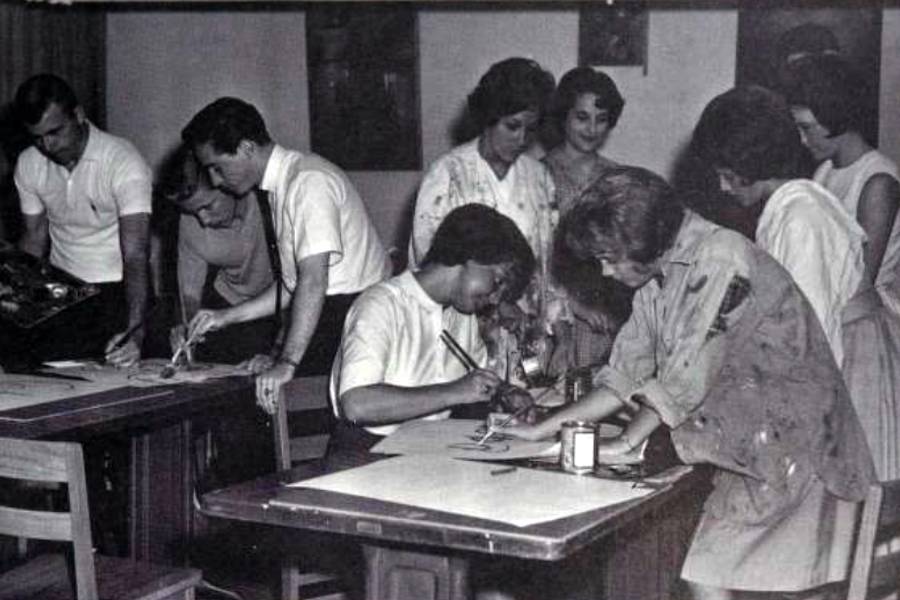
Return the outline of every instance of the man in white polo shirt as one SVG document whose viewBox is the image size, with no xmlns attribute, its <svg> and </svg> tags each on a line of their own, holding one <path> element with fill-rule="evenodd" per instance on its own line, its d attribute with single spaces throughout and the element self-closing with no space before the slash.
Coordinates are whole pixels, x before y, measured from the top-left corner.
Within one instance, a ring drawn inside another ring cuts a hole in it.
<svg viewBox="0 0 900 600">
<path fill-rule="evenodd" d="M 268 198 L 277 250 L 272 250 L 274 271 L 280 270 L 285 297 L 281 305 L 291 304 L 281 340 L 269 356 L 250 363 L 258 375 L 256 385 L 257 401 L 263 409 L 273 413 L 281 386 L 296 374 L 327 374 L 340 341 L 340 333 L 348 307 L 361 291 L 391 275 L 391 263 L 358 193 L 341 169 L 319 156 L 289 150 L 273 142 L 256 107 L 236 98 L 220 98 L 201 110 L 182 131 L 182 139 L 192 149 L 201 167 L 206 170 L 213 185 L 241 199 L 256 187 Z M 275 283 L 259 296 L 230 308 L 198 311 L 188 327 L 192 336 L 272 314 L 280 291 L 277 276 Z"/>
<path fill-rule="evenodd" d="M 25 81 L 17 90 L 15 108 L 34 144 L 20 155 L 15 169 L 15 182 L 24 219 L 24 233 L 19 243 L 21 249 L 42 258 L 48 253 L 51 264 L 101 288 L 101 296 L 90 305 L 90 315 L 82 309 L 76 322 L 69 321 L 46 340 L 53 345 L 37 352 L 42 359 L 64 354 L 105 354 L 108 361 L 120 365 L 133 364 L 139 357 L 144 332 L 140 326 L 145 316 L 148 285 L 149 226 L 152 194 L 152 172 L 135 148 L 127 141 L 102 131 L 89 122 L 69 85 L 55 75 L 39 74 Z M 127 330 L 136 327 L 135 331 L 122 343 Z"/>
<path fill-rule="evenodd" d="M 341 420 L 329 443 L 329 459 L 340 465 L 351 465 L 375 443 L 403 423 L 415 419 L 448 419 L 452 406 L 489 401 L 502 382 L 492 370 L 484 369 L 468 370 L 440 339 L 445 329 L 477 364 L 487 364 L 487 352 L 480 334 L 477 315 L 494 311 L 501 300 L 514 301 L 521 295 L 534 270 L 536 261 L 527 241 L 511 219 L 484 205 L 470 204 L 454 209 L 441 222 L 419 269 L 405 272 L 370 288 L 352 306 L 345 324 L 341 347 L 333 366 L 331 386 L 335 415 Z"/>
</svg>

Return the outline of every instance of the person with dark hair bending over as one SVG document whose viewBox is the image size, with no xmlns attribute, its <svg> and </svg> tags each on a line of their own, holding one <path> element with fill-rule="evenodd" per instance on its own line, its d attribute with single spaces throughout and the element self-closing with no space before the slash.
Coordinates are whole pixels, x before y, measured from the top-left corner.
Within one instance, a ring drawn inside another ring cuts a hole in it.
<svg viewBox="0 0 900 600">
<path fill-rule="evenodd" d="M 554 87 L 553 77 L 532 60 L 515 57 L 493 64 L 468 98 L 468 109 L 480 132 L 477 138 L 455 148 L 432 164 L 424 177 L 418 193 L 413 220 L 409 256 L 409 265 L 416 266 L 422 263 L 438 227 L 450 210 L 466 204 L 480 204 L 493 208 L 513 221 L 524 235 L 537 258 L 536 275 L 516 307 L 505 303 L 501 306 L 502 324 L 496 320 L 482 323 L 493 368 L 499 373 L 517 374 L 508 364 L 516 365 L 522 357 L 547 358 L 546 345 L 555 304 L 549 286 L 549 252 L 556 215 L 552 207 L 552 182 L 545 166 L 524 152 L 530 147 Z"/>
<path fill-rule="evenodd" d="M 340 341 L 340 332 L 348 307 L 360 292 L 390 275 L 390 261 L 360 197 L 345 174 L 338 167 L 315 155 L 288 150 L 273 142 L 256 107 L 236 98 L 220 98 L 198 112 L 181 133 L 214 186 L 240 198 L 257 187 L 270 206 L 261 212 L 264 219 L 271 215 L 272 240 L 270 254 L 273 265 L 280 265 L 282 275 L 262 294 L 232 307 L 218 310 L 200 309 L 189 325 L 189 335 L 194 336 L 238 322 L 244 322 L 274 314 L 282 285 L 286 292 L 282 304 L 290 304 L 289 316 L 270 355 L 260 355 L 249 365 L 257 375 L 256 385 L 257 403 L 270 414 L 276 409 L 281 386 L 296 374 L 327 374 Z"/>
<path fill-rule="evenodd" d="M 256 197 L 258 190 L 251 190 L 246 196 L 239 198 L 213 187 L 206 172 L 200 169 L 190 149 L 182 148 L 173 159 L 170 172 L 164 181 L 162 194 L 180 211 L 177 240 L 177 284 L 182 323 L 174 327 L 170 337 L 175 343 L 185 337 L 184 327 L 202 307 L 217 309 L 234 306 L 258 296 L 273 284 L 273 276 L 266 243 L 260 207 Z M 274 319 L 270 317 L 232 325 L 205 334 L 203 343 L 197 346 L 193 356 L 200 360 L 224 363 L 240 363 L 269 350 L 276 333 Z"/>
<path fill-rule="evenodd" d="M 866 114 L 858 98 L 865 95 L 866 83 L 843 61 L 834 55 L 799 60 L 788 71 L 786 95 L 803 142 L 819 165 L 813 177 L 840 200 L 845 209 L 860 223 L 867 237 L 864 253 L 867 276 L 875 285 L 883 301 L 895 314 L 900 315 L 900 221 L 896 218 L 900 202 L 900 184 L 897 165 L 867 142 L 861 132 Z"/>
<path fill-rule="evenodd" d="M 439 338 L 446 329 L 477 363 L 486 365 L 486 349 L 479 332 L 476 314 L 493 311 L 501 300 L 513 302 L 520 296 L 535 269 L 535 260 L 529 245 L 512 220 L 487 207 L 475 204 L 451 210 L 439 227 L 419 268 L 407 271 L 364 292 L 352 306 L 346 320 L 340 349 L 333 366 L 331 383 L 335 414 L 342 420 L 329 445 L 329 459 L 341 454 L 363 453 L 381 438 L 408 420 L 448 418 L 452 406 L 489 401 L 502 383 L 496 374 L 483 368 L 469 371 Z"/>
<path fill-rule="evenodd" d="M 844 377 L 873 454 L 879 477 L 888 479 L 900 476 L 900 385 L 900 322 L 883 304 L 870 278 L 865 276 L 864 255 L 865 233 L 836 197 L 815 182 L 800 178 L 805 151 L 786 102 L 778 95 L 761 87 L 736 88 L 714 99 L 705 109 L 694 133 L 695 148 L 719 174 L 722 188 L 743 205 L 763 205 L 756 232 L 756 242 L 788 270 L 816 311 L 829 338 L 837 362 L 842 368 Z"/>
<path fill-rule="evenodd" d="M 583 191 L 604 172 L 617 164 L 600 153 L 621 116 L 625 102 L 614 82 L 608 75 L 589 67 L 578 67 L 567 72 L 560 80 L 551 102 L 550 117 L 562 141 L 550 150 L 543 160 L 551 174 L 555 185 L 554 202 L 561 217 L 580 201 Z M 596 284 L 590 289 L 580 285 L 578 294 L 568 293 L 568 314 L 553 326 L 556 343 L 551 371 L 602 364 L 607 358 L 616 332 L 627 314 L 630 304 L 630 295 L 619 286 L 599 275 L 590 262 L 577 260 L 560 249 L 553 253 L 553 272 L 557 274 L 563 271 L 571 278 L 585 278 Z"/>
<path fill-rule="evenodd" d="M 149 273 L 148 267 L 150 218 L 152 207 L 152 172 L 130 142 L 101 131 L 89 122 L 71 87 L 56 75 L 42 74 L 30 78 L 18 88 L 13 106 L 34 144 L 20 155 L 15 170 L 15 182 L 24 219 L 24 234 L 19 242 L 20 249 L 43 259 L 49 250 L 49 263 L 101 288 L 100 296 L 59 316 L 64 321 L 53 332 L 33 335 L 34 346 L 22 348 L 40 360 L 105 355 L 106 361 L 123 367 L 140 359 L 148 295 Z"/>
<path fill-rule="evenodd" d="M 684 207 L 668 184 L 647 170 L 626 167 L 609 170 L 585 192 L 593 199 L 574 208 L 562 221 L 556 235 L 578 255 L 599 262 L 606 274 L 636 290 L 633 312 L 617 336 L 609 364 L 595 380 L 596 389 L 580 401 L 536 425 L 518 425 L 505 431 L 528 440 L 549 437 L 567 420 L 595 421 L 624 410 L 633 416 L 620 437 L 600 444 L 599 456 L 611 463 L 629 460 L 661 422 L 670 428 L 672 441 L 680 458 L 688 464 L 707 463 L 715 467 L 714 488 L 707 500 L 681 573 L 696 598 L 731 598 L 735 590 L 798 591 L 846 576 L 829 572 L 829 565 L 849 553 L 853 522 L 838 518 L 863 498 L 874 476 L 867 445 L 827 340 L 812 308 L 784 269 L 766 253 L 735 232 L 714 225 Z"/>
</svg>

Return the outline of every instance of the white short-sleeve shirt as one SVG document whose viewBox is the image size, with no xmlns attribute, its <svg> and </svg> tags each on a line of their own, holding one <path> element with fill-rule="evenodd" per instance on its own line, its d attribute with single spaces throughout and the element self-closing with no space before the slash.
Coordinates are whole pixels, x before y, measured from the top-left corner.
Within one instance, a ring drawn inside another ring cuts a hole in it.
<svg viewBox="0 0 900 600">
<path fill-rule="evenodd" d="M 420 285 L 410 270 L 369 289 L 358 298 L 349 311 L 345 322 L 341 347 L 336 357 L 331 376 L 331 393 L 335 414 L 340 417 L 338 397 L 350 389 L 382 383 L 402 387 L 416 387 L 454 381 L 466 373 L 466 369 L 439 338 L 445 328 L 478 364 L 485 364 L 487 356 L 486 349 L 479 335 L 477 319 L 474 315 L 465 315 L 450 307 L 445 308 L 433 300 Z M 400 423 L 365 428 L 376 435 L 389 435 Z M 449 417 L 449 410 L 427 415 L 424 419 L 443 419 Z"/>
<path fill-rule="evenodd" d="M 23 215 L 47 214 L 51 244 L 50 259 L 52 264 L 86 281 L 94 283 L 121 281 L 124 275 L 119 234 L 119 218 L 128 215 L 152 212 L 152 172 L 133 145 L 126 140 L 109 134 L 89 124 L 89 137 L 83 154 L 71 172 L 42 154 L 33 146 L 19 156 L 15 172 L 15 181 Z"/>
<path fill-rule="evenodd" d="M 305 154 L 274 145 L 262 179 L 261 189 L 270 196 L 285 285 L 290 291 L 296 287 L 297 264 L 306 257 L 323 253 L 329 253 L 328 288 L 325 294 L 332 295 L 357 293 L 390 276 L 391 268 L 390 259 L 369 217 L 361 198 L 347 177 L 337 166 L 314 154 Z"/>
</svg>

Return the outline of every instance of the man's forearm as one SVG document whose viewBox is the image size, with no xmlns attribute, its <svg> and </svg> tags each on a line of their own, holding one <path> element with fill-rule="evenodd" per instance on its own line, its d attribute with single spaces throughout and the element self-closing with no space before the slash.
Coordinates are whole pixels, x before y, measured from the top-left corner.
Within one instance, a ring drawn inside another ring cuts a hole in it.
<svg viewBox="0 0 900 600">
<path fill-rule="evenodd" d="M 382 383 L 351 389 L 341 395 L 340 402 L 342 415 L 348 420 L 361 426 L 400 422 L 441 411 L 460 403 L 459 393 L 449 384 L 434 384 L 415 387 L 402 387 Z"/>
<path fill-rule="evenodd" d="M 142 321 L 146 313 L 148 294 L 149 270 L 147 260 L 131 260 L 124 263 L 124 285 L 128 316 L 128 327 L 134 326 Z M 142 332 L 138 332 L 138 339 L 142 339 Z"/>
<path fill-rule="evenodd" d="M 319 321 L 325 301 L 327 282 L 315 281 L 304 278 L 299 280 L 291 303 L 290 324 L 283 339 L 280 357 L 291 364 L 298 365 L 302 359 Z"/>
</svg>

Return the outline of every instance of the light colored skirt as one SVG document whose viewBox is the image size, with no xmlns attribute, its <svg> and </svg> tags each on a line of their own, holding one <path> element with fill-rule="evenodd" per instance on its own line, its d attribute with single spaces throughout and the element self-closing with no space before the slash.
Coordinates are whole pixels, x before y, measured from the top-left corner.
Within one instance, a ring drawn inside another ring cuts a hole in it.
<svg viewBox="0 0 900 600">
<path fill-rule="evenodd" d="M 707 502 L 686 557 L 681 575 L 684 580 L 708 586 L 734 590 L 795 592 L 846 579 L 848 575 L 856 517 L 860 504 L 844 501 L 827 492 L 823 482 L 817 477 L 810 478 L 797 504 L 776 518 L 757 523 L 731 518 L 728 513 L 710 506 L 719 490 L 726 497 L 731 495 L 721 488 L 745 485 L 742 476 L 723 471 L 716 474 L 715 489 Z"/>
<path fill-rule="evenodd" d="M 869 445 L 879 480 L 900 479 L 900 317 L 896 316 L 880 302 L 877 294 L 870 290 L 857 295 L 849 302 L 843 313 L 843 336 L 844 356 L 842 372 L 855 409 Z"/>
</svg>

